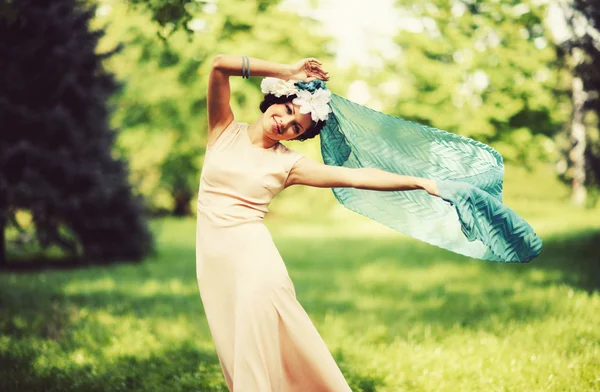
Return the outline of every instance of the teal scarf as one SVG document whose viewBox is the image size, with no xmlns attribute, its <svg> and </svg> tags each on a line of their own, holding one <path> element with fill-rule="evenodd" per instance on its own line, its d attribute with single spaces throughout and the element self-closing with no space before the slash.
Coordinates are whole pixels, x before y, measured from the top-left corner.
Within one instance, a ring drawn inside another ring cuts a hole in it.
<svg viewBox="0 0 600 392">
<path fill-rule="evenodd" d="M 441 198 L 434 197 L 423 191 L 387 192 L 334 187 L 333 193 L 344 206 L 407 235 L 451 251 L 479 259 L 507 262 L 529 262 L 541 252 L 542 242 L 528 223 L 502 203 L 502 188 L 504 169 L 502 156 L 491 147 L 468 138 L 380 113 L 333 94 L 329 105 L 332 110 L 321 133 L 321 151 L 325 164 L 355 168 L 370 167 L 404 175 L 436 179 Z"/>
</svg>

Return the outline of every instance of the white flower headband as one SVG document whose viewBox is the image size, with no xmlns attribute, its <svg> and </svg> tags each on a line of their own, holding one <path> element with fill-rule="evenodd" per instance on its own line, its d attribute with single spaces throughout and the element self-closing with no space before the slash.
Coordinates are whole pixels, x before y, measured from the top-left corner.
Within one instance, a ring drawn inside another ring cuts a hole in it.
<svg viewBox="0 0 600 392">
<path fill-rule="evenodd" d="M 261 83 L 261 91 L 265 94 L 271 94 L 277 97 L 294 95 L 298 96 L 291 102 L 300 106 L 300 113 L 306 114 L 311 113 L 312 120 L 316 122 L 327 120 L 329 113 L 332 111 L 328 104 L 331 97 L 331 92 L 325 88 L 325 84 L 321 80 L 316 80 L 312 82 L 304 82 L 292 80 L 286 81 L 278 78 L 266 77 Z"/>
</svg>

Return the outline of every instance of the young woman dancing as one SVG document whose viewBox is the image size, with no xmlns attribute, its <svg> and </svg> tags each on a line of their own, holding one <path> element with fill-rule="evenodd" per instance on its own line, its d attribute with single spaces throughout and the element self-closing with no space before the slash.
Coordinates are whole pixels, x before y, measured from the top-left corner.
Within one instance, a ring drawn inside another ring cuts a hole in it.
<svg viewBox="0 0 600 392">
<path fill-rule="evenodd" d="M 219 55 L 213 61 L 208 90 L 209 133 L 197 204 L 197 279 L 208 322 L 228 387 L 234 392 L 303 391 L 348 391 L 349 387 L 307 314 L 298 302 L 284 263 L 263 223 L 269 202 L 285 188 L 294 185 L 332 188 L 338 200 L 348 208 L 415 238 L 470 257 L 503 262 L 528 262 L 539 254 L 542 244 L 529 224 L 502 203 L 503 163 L 501 155 L 491 147 L 471 139 L 386 115 L 351 102 L 330 92 L 325 86 L 328 75 L 320 61 L 310 57 L 290 66 L 242 56 Z M 265 96 L 260 108 L 262 114 L 251 125 L 236 121 L 229 104 L 231 76 L 250 77 L 250 63 L 253 75 L 266 77 L 260 85 Z M 318 163 L 283 145 L 282 141 L 310 139 L 319 134 L 324 164 Z"/>
<path fill-rule="evenodd" d="M 249 64 L 252 64 L 252 75 L 299 81 L 328 80 L 329 76 L 321 62 L 313 58 L 305 59 L 291 66 L 257 59 L 220 54 L 213 61 L 208 90 L 208 111 L 209 131 L 206 154 L 201 176 L 197 208 L 197 277 L 201 296 L 211 333 L 228 387 L 234 392 L 303 391 L 350 391 L 349 387 L 322 339 L 295 296 L 295 292 L 284 263 L 263 221 L 270 201 L 284 189 L 293 185 L 305 185 L 324 188 L 339 187 L 392 191 L 424 190 L 433 195 L 437 195 L 436 181 L 410 176 L 404 176 L 371 168 L 357 169 L 325 165 L 314 161 L 283 145 L 281 141 L 302 140 L 315 137 L 323 127 L 329 114 L 327 94 L 306 91 L 290 94 L 267 93 L 260 107 L 262 114 L 251 124 L 237 122 L 230 106 L 230 76 L 249 76 Z"/>
</svg>

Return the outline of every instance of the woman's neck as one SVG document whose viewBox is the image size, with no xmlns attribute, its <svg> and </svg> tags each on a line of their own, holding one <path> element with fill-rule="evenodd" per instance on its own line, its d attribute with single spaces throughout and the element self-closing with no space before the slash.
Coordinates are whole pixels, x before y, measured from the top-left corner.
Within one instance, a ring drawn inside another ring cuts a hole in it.
<svg viewBox="0 0 600 392">
<path fill-rule="evenodd" d="M 248 130 L 248 136 L 252 144 L 258 147 L 266 149 L 272 148 L 274 146 L 279 143 L 278 141 L 271 139 L 265 135 L 262 129 L 262 115 L 253 123 L 249 125 Z"/>
</svg>

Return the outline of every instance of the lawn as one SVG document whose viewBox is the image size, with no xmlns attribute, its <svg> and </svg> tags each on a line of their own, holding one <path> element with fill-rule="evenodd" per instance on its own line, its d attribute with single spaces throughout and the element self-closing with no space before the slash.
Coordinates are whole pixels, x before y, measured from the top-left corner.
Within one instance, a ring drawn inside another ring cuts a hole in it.
<svg viewBox="0 0 600 392">
<path fill-rule="evenodd" d="M 532 223 L 545 242 L 542 254 L 529 264 L 502 264 L 469 259 L 402 236 L 349 212 L 337 211 L 325 217 L 290 220 L 276 215 L 267 221 L 292 277 L 299 297 L 355 391 L 600 391 L 600 209 L 580 210 L 566 206 L 564 190 L 552 190 L 553 184 L 542 180 L 531 190 L 530 181 L 522 179 L 507 183 L 507 203 Z M 201 304 L 195 278 L 194 250 L 195 220 L 162 219 L 152 222 L 157 240 L 157 253 L 141 264 L 125 264 L 72 270 L 0 273 L 0 391 L 226 391 Z"/>
</svg>

